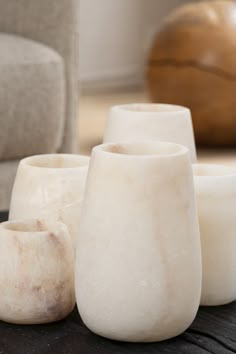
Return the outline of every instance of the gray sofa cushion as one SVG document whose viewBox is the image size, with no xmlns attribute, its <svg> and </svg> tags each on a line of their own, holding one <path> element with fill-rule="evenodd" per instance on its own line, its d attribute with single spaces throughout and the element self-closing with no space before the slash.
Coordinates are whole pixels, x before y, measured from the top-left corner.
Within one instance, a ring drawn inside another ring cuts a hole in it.
<svg viewBox="0 0 236 354">
<path fill-rule="evenodd" d="M 59 149 L 62 143 L 64 123 L 65 103 L 65 80 L 63 60 L 61 56 L 55 51 L 42 44 L 17 36 L 0 33 L 0 160 L 6 160 L 20 158 L 26 156 L 35 154 L 55 152 Z"/>
<path fill-rule="evenodd" d="M 77 126 L 78 110 L 78 55 L 79 33 L 79 8 L 80 0 L 0 0 L 0 32 L 18 35 L 44 44 L 52 48 L 61 55 L 64 60 L 66 83 L 66 100 L 65 121 L 63 142 L 60 151 L 66 153 L 77 152 L 78 144 Z"/>
<path fill-rule="evenodd" d="M 0 211 L 5 211 L 9 210 L 10 198 L 14 181 L 16 174 L 19 162 L 20 161 L 14 160 L 10 161 L 0 163 Z"/>
</svg>

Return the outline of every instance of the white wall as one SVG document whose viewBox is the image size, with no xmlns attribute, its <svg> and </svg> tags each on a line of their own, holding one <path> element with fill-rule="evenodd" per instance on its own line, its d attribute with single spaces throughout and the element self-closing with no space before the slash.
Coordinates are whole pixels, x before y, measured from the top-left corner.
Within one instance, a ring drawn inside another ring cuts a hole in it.
<svg viewBox="0 0 236 354">
<path fill-rule="evenodd" d="M 169 13 L 177 6 L 192 1 L 190 0 L 143 0 L 144 5 L 145 9 L 144 11 L 145 13 L 145 21 L 143 25 L 143 38 L 145 45 L 146 51 L 149 48 L 154 38 L 155 34 L 158 30 L 163 20 L 167 15 Z"/>
<path fill-rule="evenodd" d="M 145 64 L 146 54 L 154 34 L 164 16 L 175 6 L 189 0 L 80 0 L 81 4 L 80 9 L 80 78 L 84 87 L 124 86 L 138 84 L 142 82 Z"/>
</svg>

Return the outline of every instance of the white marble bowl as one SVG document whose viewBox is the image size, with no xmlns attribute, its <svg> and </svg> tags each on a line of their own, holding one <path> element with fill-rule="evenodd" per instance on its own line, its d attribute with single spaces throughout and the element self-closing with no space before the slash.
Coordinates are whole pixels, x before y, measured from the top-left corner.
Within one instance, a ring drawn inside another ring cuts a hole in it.
<svg viewBox="0 0 236 354">
<path fill-rule="evenodd" d="M 90 158 L 86 156 L 67 154 L 50 154 L 46 155 L 31 156 L 20 161 L 14 184 L 11 201 L 9 219 L 41 218 L 64 222 L 68 227 L 74 248 L 76 248 L 81 208 L 86 181 L 89 162 Z"/>
<path fill-rule="evenodd" d="M 189 109 L 185 107 L 171 104 L 134 103 L 115 106 L 111 108 L 104 136 L 104 143 L 112 142 L 113 143 L 126 140 L 145 140 L 168 141 L 183 145 L 189 148 L 192 162 L 196 162 L 196 150 L 192 122 L 191 113 Z"/>
<path fill-rule="evenodd" d="M 0 320 L 12 323 L 21 324 L 33 324 L 46 323 L 60 320 L 65 317 L 71 312 L 75 305 L 74 284 L 74 253 L 67 227 L 63 224 L 58 222 L 53 224 L 37 219 L 31 220 L 11 221 L 0 224 L 0 258 L 1 262 L 0 271 Z"/>
</svg>

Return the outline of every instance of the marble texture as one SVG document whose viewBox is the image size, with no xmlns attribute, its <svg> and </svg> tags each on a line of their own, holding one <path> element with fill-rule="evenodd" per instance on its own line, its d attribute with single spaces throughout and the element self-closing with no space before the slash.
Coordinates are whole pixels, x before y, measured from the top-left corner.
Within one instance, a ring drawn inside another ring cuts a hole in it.
<svg viewBox="0 0 236 354">
<path fill-rule="evenodd" d="M 104 136 L 104 143 L 110 142 L 125 141 L 132 139 L 139 140 L 149 140 L 170 141 L 179 144 L 181 144 L 189 148 L 192 162 L 196 162 L 196 150 L 192 122 L 191 113 L 189 109 L 185 107 L 168 104 L 134 103 L 136 104 L 129 104 L 114 106 L 111 109 Z"/>
<path fill-rule="evenodd" d="M 76 269 L 76 296 L 78 308 L 82 319 L 89 329 L 102 336 L 117 340 L 136 342 L 147 342 L 158 341 L 173 337 L 183 332 L 192 322 L 199 306 L 201 289 L 201 264 L 199 227 L 195 204 L 192 169 L 188 150 L 183 146 L 170 143 L 148 142 L 105 144 L 93 149 L 82 211 L 78 245 L 80 250 L 77 254 Z"/>
<path fill-rule="evenodd" d="M 236 250 L 236 168 L 222 165 L 204 164 L 193 164 L 196 195 L 197 199 L 201 238 L 202 250 L 203 281 L 202 286 L 201 305 L 221 305 L 229 303 L 236 300 L 236 258 L 235 254 Z"/>
<path fill-rule="evenodd" d="M 21 324 L 33 324 L 46 323 L 60 320 L 69 314 L 73 309 L 75 304 L 74 287 L 74 253 L 67 227 L 62 223 L 48 223 L 39 219 L 16 221 L 7 222 L 0 224 L 0 257 L 1 261 L 0 274 L 0 320 L 12 323 Z"/>
<path fill-rule="evenodd" d="M 10 209 L 9 219 L 38 218 L 50 219 L 63 222 L 67 225 L 75 248 L 76 246 L 79 224 L 81 204 L 83 199 L 84 190 L 86 182 L 88 167 L 90 159 L 84 156 L 69 154 L 50 154 L 48 155 L 41 155 L 29 157 L 21 160 L 17 173 L 12 193 Z"/>
</svg>

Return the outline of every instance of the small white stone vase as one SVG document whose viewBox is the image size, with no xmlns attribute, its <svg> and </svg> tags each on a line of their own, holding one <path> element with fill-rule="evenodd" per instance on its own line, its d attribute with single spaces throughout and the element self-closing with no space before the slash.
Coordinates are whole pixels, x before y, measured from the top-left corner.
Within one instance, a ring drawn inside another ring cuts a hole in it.
<svg viewBox="0 0 236 354">
<path fill-rule="evenodd" d="M 197 164 L 193 165 L 194 171 L 194 175 L 200 227 L 202 250 L 203 274 L 201 305 L 221 305 L 229 303 L 236 300 L 236 169 L 231 167 L 220 165 Z"/>
<path fill-rule="evenodd" d="M 41 155 L 29 157 L 22 160 L 19 165 L 13 189 L 10 207 L 9 219 L 39 218 L 50 219 L 64 222 L 68 227 L 74 247 L 76 246 L 79 223 L 81 205 L 83 198 L 84 190 L 86 182 L 88 167 L 90 159 L 85 156 L 65 154 L 50 154 L 48 155 Z"/>
<path fill-rule="evenodd" d="M 191 114 L 190 110 L 186 107 L 168 104 L 148 104 L 129 104 L 117 106 L 113 106 L 111 109 L 104 136 L 104 143 L 131 140 L 149 140 L 170 141 L 179 144 L 181 144 L 189 148 L 192 162 L 196 162 L 196 151 Z"/>
<path fill-rule="evenodd" d="M 62 223 L 55 223 L 51 224 L 39 219 L 35 220 L 13 221 L 0 224 L 0 258 L 1 262 L 0 271 L 0 319 L 9 323 L 24 324 L 33 324 L 46 323 L 60 320 L 68 315 L 73 309 L 75 305 L 74 284 L 74 253 L 67 227 Z"/>
<path fill-rule="evenodd" d="M 91 161 L 82 213 L 78 246 L 80 250 L 77 255 L 76 270 L 76 295 L 79 312 L 85 324 L 94 332 L 102 336 L 117 340 L 136 342 L 146 342 L 159 341 L 176 336 L 184 331 L 192 322 L 199 306 L 201 289 L 201 264 L 199 227 L 195 205 L 192 169 L 188 150 L 183 146 L 170 143 L 146 142 L 130 142 L 128 143 L 106 144 L 94 148 Z"/>
</svg>

